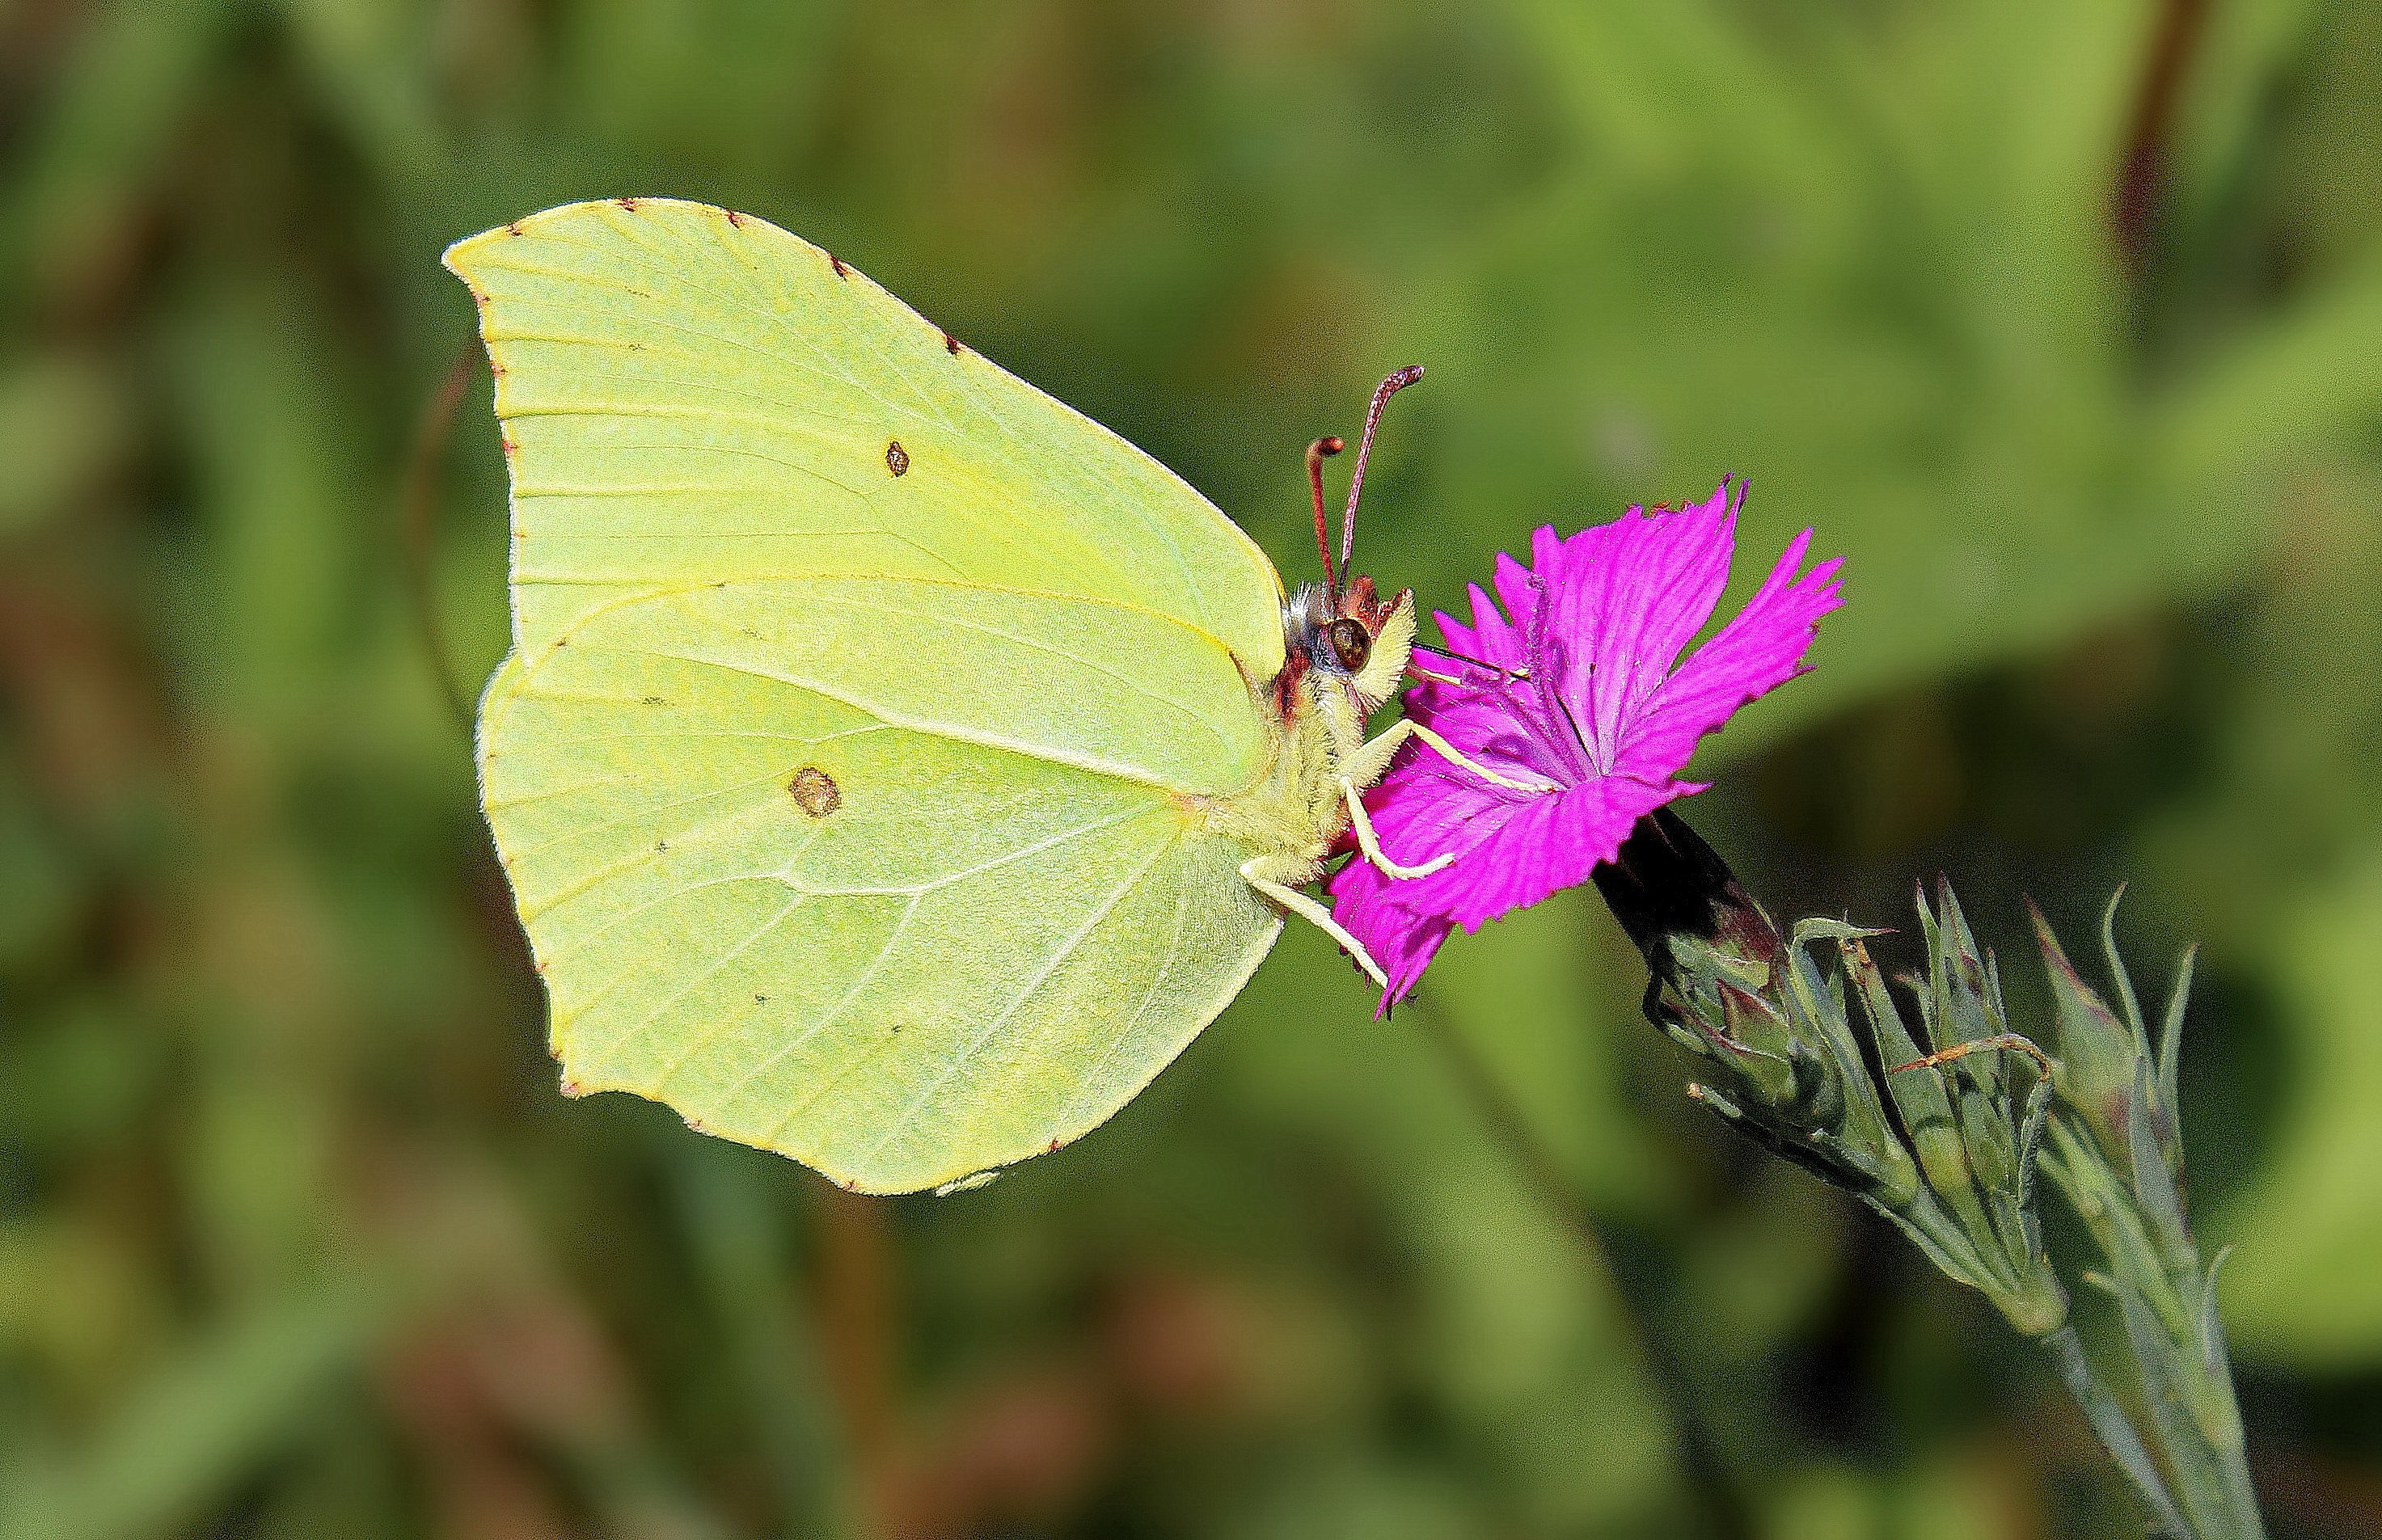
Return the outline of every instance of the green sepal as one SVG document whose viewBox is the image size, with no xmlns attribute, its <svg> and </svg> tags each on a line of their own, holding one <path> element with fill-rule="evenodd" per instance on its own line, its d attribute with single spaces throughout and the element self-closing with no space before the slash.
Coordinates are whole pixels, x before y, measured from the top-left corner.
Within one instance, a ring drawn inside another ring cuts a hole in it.
<svg viewBox="0 0 2382 1540">
<path fill-rule="evenodd" d="M 2126 893 L 2126 886 L 2122 884 L 2113 893 L 2102 914 L 2100 936 L 2105 960 L 2122 1011 L 2122 1019 L 2134 1034 L 2137 1056 L 2146 1059 L 2151 1057 L 2152 1047 L 2141 1006 L 2128 969 L 2117 946 L 2114 930 L 2116 917 Z"/>
</svg>

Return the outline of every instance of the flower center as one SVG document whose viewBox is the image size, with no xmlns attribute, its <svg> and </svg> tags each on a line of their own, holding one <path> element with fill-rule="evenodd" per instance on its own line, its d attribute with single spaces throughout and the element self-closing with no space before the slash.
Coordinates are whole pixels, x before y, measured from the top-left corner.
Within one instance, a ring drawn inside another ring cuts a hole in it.
<svg viewBox="0 0 2382 1540">
<path fill-rule="evenodd" d="M 1557 645 L 1548 634 L 1547 596 L 1543 581 L 1535 571 L 1529 576 L 1534 600 L 1524 624 L 1526 666 L 1538 698 L 1546 735 L 1569 763 L 1575 775 L 1584 781 L 1605 773 L 1557 685 L 1559 672 L 1568 660 L 1561 655 Z"/>
</svg>

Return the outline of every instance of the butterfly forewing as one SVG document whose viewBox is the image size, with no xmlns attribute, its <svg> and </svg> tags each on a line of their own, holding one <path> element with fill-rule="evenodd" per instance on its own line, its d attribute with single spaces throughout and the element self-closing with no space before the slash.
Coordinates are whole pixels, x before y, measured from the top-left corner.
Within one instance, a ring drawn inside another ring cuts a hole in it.
<svg viewBox="0 0 2382 1540">
<path fill-rule="evenodd" d="M 820 572 L 938 578 L 1081 595 L 1143 606 L 1208 630 L 1263 679 L 1280 667 L 1279 582 L 1261 551 L 1195 491 L 1126 442 L 976 355 L 844 263 L 766 222 L 675 200 L 630 200 L 567 205 L 457 244 L 447 262 L 473 287 L 497 376 L 497 405 L 513 457 L 517 643 L 531 654 L 580 616 L 626 591 L 725 578 Z"/>
</svg>

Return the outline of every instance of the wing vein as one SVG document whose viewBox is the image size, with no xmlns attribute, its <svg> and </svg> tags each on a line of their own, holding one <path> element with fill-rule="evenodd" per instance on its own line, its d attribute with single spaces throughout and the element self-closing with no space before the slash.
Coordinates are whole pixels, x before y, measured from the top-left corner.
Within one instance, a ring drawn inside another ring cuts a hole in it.
<svg viewBox="0 0 2382 1540">
<path fill-rule="evenodd" d="M 767 679 L 811 692 L 862 712 L 892 727 L 1016 753 L 1024 757 L 1171 791 L 1212 795 L 1209 788 L 1176 785 L 1146 770 L 1095 755 L 1018 740 L 995 733 L 908 716 L 802 677 L 725 660 L 668 651 L 655 651 L 642 654 Z"/>
<path fill-rule="evenodd" d="M 1180 840 L 1166 840 L 1099 904 L 1030 978 L 1011 1003 L 968 1042 L 947 1068 L 926 1086 L 887 1125 L 885 1132 L 861 1155 L 860 1165 L 871 1165 L 890 1143 L 909 1131 L 910 1121 L 949 1082 L 970 1064 L 992 1038 L 1080 947 L 1089 935 Z"/>
<path fill-rule="evenodd" d="M 1148 699 L 1190 720 L 1219 745 L 1229 758 L 1234 747 L 1210 718 L 1151 684 L 1136 679 L 1063 647 L 1013 633 L 981 621 L 945 617 L 939 623 L 1003 640 L 1023 648 L 1071 662 L 1122 686 L 1131 694 Z M 915 617 L 914 612 L 841 596 L 833 602 L 878 614 Z"/>
<path fill-rule="evenodd" d="M 729 950 L 717 957 L 595 1053 L 597 1057 L 608 1058 L 645 1032 L 660 1017 L 720 973 L 809 899 L 807 895 L 797 892 L 789 901 Z M 683 1052 L 663 1073 L 663 1083 L 682 1064 L 686 1056 Z M 657 1082 L 655 1094 L 658 1097 L 661 1082 Z"/>
<path fill-rule="evenodd" d="M 580 826 L 554 839 L 532 846 L 516 848 L 506 852 L 511 861 L 529 859 L 594 835 L 740 792 L 745 792 L 791 771 L 773 768 L 767 772 L 672 801 L 632 810 L 602 822 Z M 539 903 L 535 911 L 540 914 L 584 888 L 577 886 Z M 675 833 L 696 833 L 706 825 L 701 820 L 679 825 Z M 624 865 L 651 858 L 650 850 Z M 497 802 L 488 806 L 511 806 L 513 802 Z M 621 868 L 617 866 L 606 870 L 605 876 Z M 524 905 L 524 918 L 532 917 L 530 910 Z"/>
<path fill-rule="evenodd" d="M 1062 1105 L 1051 1131 L 1051 1137 L 1062 1137 L 1076 1117 L 1076 1108 L 1139 1027 L 1157 994 L 1159 985 L 1181 954 L 1189 898 L 1188 884 L 1178 884 L 1173 932 L 1163 957 L 1152 970 L 1139 1003 L 1098 1059 L 1078 1077 L 1075 1090 Z"/>
</svg>

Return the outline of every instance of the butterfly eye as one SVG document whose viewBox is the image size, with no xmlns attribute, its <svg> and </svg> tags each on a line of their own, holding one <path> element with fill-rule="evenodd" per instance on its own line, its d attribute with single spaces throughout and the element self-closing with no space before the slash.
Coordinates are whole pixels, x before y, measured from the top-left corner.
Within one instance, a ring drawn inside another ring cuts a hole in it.
<svg viewBox="0 0 2382 1540">
<path fill-rule="evenodd" d="M 1327 629 L 1326 636 L 1335 658 L 1343 669 L 1351 673 L 1361 672 L 1369 656 L 1372 639 L 1369 630 L 1358 620 L 1344 617 L 1333 621 Z"/>
</svg>

